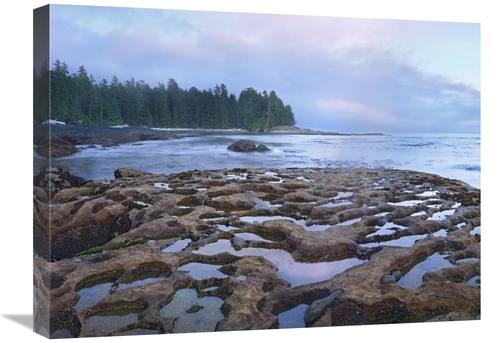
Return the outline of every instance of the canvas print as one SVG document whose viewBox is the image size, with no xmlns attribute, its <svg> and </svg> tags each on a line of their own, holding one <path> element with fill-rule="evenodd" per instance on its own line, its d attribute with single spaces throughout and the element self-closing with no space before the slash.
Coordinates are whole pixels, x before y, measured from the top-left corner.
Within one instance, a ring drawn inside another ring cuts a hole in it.
<svg viewBox="0 0 500 343">
<path fill-rule="evenodd" d="M 480 23 L 445 22 L 65 5 L 49 5 L 34 9 L 33 112 L 33 331 L 48 338 L 71 338 L 304 328 L 383 324 L 481 320 Z"/>
</svg>

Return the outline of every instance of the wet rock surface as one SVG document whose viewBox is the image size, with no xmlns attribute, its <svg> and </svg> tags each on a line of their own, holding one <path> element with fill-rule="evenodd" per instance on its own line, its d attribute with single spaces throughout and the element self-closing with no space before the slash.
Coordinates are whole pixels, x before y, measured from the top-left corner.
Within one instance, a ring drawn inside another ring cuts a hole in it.
<svg viewBox="0 0 500 343">
<path fill-rule="evenodd" d="M 58 157 L 71 155 L 81 150 L 76 145 L 88 145 L 92 144 L 111 145 L 129 143 L 150 140 L 165 140 L 177 138 L 173 132 L 142 127 L 125 127 L 117 128 L 103 125 L 99 126 L 81 124 L 79 125 L 36 125 L 33 129 L 33 142 L 35 146 L 35 151 L 42 156 L 47 157 Z"/>
<path fill-rule="evenodd" d="M 124 168 L 115 172 L 115 179 L 87 181 L 48 192 L 37 184 L 34 188 L 34 329 L 51 337 L 86 337 L 115 335 L 281 328 L 287 325 L 279 321 L 281 314 L 306 304 L 305 311 L 298 315 L 306 327 L 476 319 L 480 319 L 480 191 L 462 182 L 415 171 L 372 169 L 242 169 L 202 171 L 197 170 L 167 175 L 157 175 Z M 51 250 L 43 249 L 50 241 Z"/>
<path fill-rule="evenodd" d="M 270 150 L 266 145 L 260 144 L 257 147 L 254 142 L 249 140 L 239 140 L 227 146 L 227 149 L 232 151 L 239 152 L 254 152 L 252 151 L 260 152 L 264 152 Z"/>
</svg>

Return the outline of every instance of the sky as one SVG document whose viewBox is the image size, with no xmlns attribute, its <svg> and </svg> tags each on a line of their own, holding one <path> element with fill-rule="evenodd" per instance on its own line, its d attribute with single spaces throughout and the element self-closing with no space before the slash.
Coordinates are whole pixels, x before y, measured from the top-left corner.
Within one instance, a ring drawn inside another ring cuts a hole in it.
<svg viewBox="0 0 500 343">
<path fill-rule="evenodd" d="M 202 91 L 224 83 L 237 98 L 242 90 L 251 87 L 260 92 L 274 90 L 284 103 L 292 107 L 298 127 L 343 133 L 454 132 L 480 133 L 481 92 L 480 73 L 480 23 L 443 21 L 382 19 L 291 14 L 245 13 L 220 11 L 137 8 L 133 7 L 63 5 L 51 7 L 51 64 L 58 60 L 67 64 L 70 73 L 75 73 L 82 64 L 98 83 L 103 79 L 110 81 L 114 75 L 122 82 L 130 79 L 143 80 L 153 87 L 172 78 L 184 89 L 195 87 Z"/>
</svg>

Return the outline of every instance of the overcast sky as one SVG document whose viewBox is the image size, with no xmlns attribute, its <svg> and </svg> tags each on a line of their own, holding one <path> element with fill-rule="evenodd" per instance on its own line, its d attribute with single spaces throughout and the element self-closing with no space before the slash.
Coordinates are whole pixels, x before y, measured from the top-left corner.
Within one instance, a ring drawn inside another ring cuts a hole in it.
<svg viewBox="0 0 500 343">
<path fill-rule="evenodd" d="M 480 132 L 480 23 L 467 23 L 353 18 L 247 13 L 59 5 L 53 5 L 51 12 L 51 63 L 58 59 L 68 65 L 71 74 L 82 65 L 98 82 L 116 76 L 121 82 L 130 79 L 143 80 L 152 87 L 173 77 L 184 90 L 194 86 L 202 91 L 223 83 L 237 97 L 244 88 L 251 87 L 261 92 L 274 90 L 281 99 L 292 107 L 298 127 L 341 132 Z"/>
</svg>

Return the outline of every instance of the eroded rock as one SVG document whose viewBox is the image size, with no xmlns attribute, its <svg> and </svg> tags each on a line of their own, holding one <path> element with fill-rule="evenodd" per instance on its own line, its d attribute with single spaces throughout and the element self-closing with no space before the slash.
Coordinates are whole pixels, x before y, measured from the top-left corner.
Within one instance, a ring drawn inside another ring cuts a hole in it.
<svg viewBox="0 0 500 343">
<path fill-rule="evenodd" d="M 301 317 L 307 327 L 362 324 L 414 322 L 444 318 L 448 320 L 480 319 L 480 234 L 474 231 L 480 227 L 480 191 L 462 182 L 424 173 L 400 170 L 368 169 L 249 169 L 194 171 L 168 175 L 159 175 L 130 170 L 112 182 L 96 180 L 62 187 L 50 199 L 40 186 L 35 186 L 33 203 L 35 250 L 34 260 L 35 310 L 35 330 L 47 330 L 54 338 L 63 333 L 75 337 L 86 337 L 123 334 L 135 329 L 165 333 L 174 332 L 177 318 L 204 311 L 197 303 L 186 303 L 178 314 L 166 314 L 160 310 L 172 301 L 177 291 L 190 288 L 200 296 L 219 298 L 223 318 L 213 325 L 213 331 L 280 328 L 279 314 L 298 305 L 309 305 Z M 446 267 L 429 265 L 413 286 L 401 285 L 417 267 L 438 253 Z M 76 253 L 96 246 L 100 252 L 74 257 Z M 95 318 L 113 325 L 107 330 L 94 326 Z M 131 323 L 120 326 L 119 317 L 124 314 L 131 316 Z M 89 297 L 87 290 L 94 286 L 95 299 Z M 381 184 L 385 187 L 375 189 L 374 184 Z M 433 190 L 431 199 L 424 195 Z"/>
</svg>

